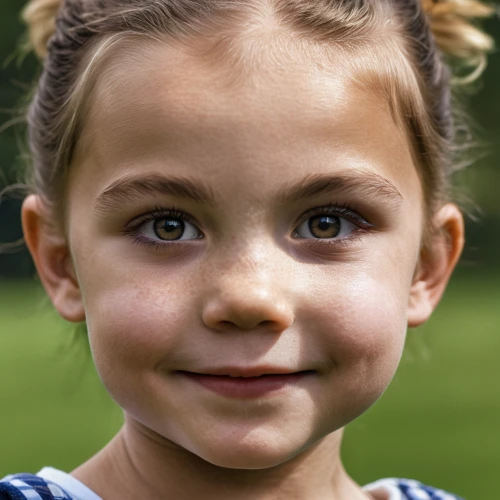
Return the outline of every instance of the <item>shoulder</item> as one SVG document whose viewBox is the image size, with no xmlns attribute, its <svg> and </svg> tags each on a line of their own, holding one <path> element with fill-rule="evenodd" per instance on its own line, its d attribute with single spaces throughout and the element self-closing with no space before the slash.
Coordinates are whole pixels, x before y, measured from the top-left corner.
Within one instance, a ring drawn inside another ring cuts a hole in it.
<svg viewBox="0 0 500 500">
<path fill-rule="evenodd" d="M 23 473 L 19 474 L 10 475 L 0 480 L 0 500 L 74 500 L 61 487 L 38 476 Z"/>
<path fill-rule="evenodd" d="M 425 485 L 419 481 L 408 479 L 387 478 L 379 480 L 364 487 L 364 490 L 372 493 L 389 494 L 388 500 L 463 500 L 462 498 L 453 494 L 437 488 Z"/>
</svg>

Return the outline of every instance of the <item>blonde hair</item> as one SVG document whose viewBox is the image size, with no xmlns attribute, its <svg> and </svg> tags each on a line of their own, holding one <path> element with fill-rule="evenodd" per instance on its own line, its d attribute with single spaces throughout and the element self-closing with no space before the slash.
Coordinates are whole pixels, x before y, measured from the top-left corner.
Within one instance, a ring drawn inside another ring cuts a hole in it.
<svg viewBox="0 0 500 500">
<path fill-rule="evenodd" d="M 476 0 L 460 0 L 439 2 L 431 0 L 423 0 L 424 9 L 428 15 L 432 31 L 438 46 L 444 53 L 471 61 L 481 58 L 493 48 L 493 39 L 470 21 L 476 18 L 485 18 L 491 16 L 494 12 L 494 8 Z"/>
<path fill-rule="evenodd" d="M 83 116 L 89 87 L 97 78 L 99 62 L 111 50 L 130 36 L 159 40 L 174 38 L 205 36 L 210 31 L 207 27 L 241 22 L 242 16 L 254 16 L 266 9 L 271 10 L 276 21 L 312 43 L 331 45 L 341 50 L 375 55 L 376 66 L 371 69 L 372 81 L 377 80 L 409 134 L 422 181 L 428 207 L 434 207 L 448 195 L 449 178 L 453 170 L 453 145 L 458 127 L 453 115 L 450 93 L 451 68 L 456 61 L 471 66 L 473 70 L 465 81 L 469 82 L 478 77 L 485 65 L 485 56 L 493 47 L 493 40 L 476 26 L 475 20 L 492 14 L 493 8 L 477 0 L 336 0 L 157 0 L 31 0 L 23 12 L 24 19 L 28 25 L 32 47 L 43 60 L 44 68 L 28 116 L 30 146 L 33 157 L 33 187 L 52 207 L 62 203 L 66 174 L 83 128 Z M 373 48 L 378 45 L 393 52 L 394 58 L 383 57 Z M 218 30 L 212 29 L 211 36 L 217 37 Z M 388 19 L 393 27 L 387 32 Z M 388 32 L 391 39 L 385 42 Z"/>
<path fill-rule="evenodd" d="M 494 40 L 470 20 L 490 17 L 495 11 L 493 7 L 475 0 L 459 0 L 444 2 L 438 2 L 431 0 L 423 0 L 424 10 L 427 12 L 432 32 L 435 38 L 437 45 L 443 53 L 463 61 L 475 69 L 459 82 L 462 83 L 471 83 L 479 77 L 486 66 L 486 56 L 494 47 Z"/>
<path fill-rule="evenodd" d="M 54 33 L 56 29 L 56 19 L 57 13 L 61 5 L 61 0 L 36 0 L 28 3 L 23 12 L 23 18 L 29 27 L 29 43 L 39 57 L 44 58 L 47 54 L 48 41 Z"/>
</svg>

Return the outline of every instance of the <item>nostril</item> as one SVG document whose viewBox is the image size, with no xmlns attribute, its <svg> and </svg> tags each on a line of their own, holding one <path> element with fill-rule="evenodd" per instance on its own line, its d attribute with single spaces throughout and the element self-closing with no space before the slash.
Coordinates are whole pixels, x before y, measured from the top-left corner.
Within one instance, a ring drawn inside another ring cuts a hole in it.
<svg viewBox="0 0 500 500">
<path fill-rule="evenodd" d="M 266 331 L 278 331 L 278 329 L 275 321 L 267 320 L 262 321 L 258 322 L 231 321 L 227 320 L 222 320 L 218 322 L 218 326 L 223 329 L 229 329 L 248 330 L 248 331 L 257 329 Z M 280 327 L 279 332 L 283 331 Z"/>
<path fill-rule="evenodd" d="M 269 320 L 264 320 L 259 323 L 259 326 L 268 327 L 272 326 L 274 323 L 273 321 Z"/>
<path fill-rule="evenodd" d="M 274 300 L 270 297 L 266 297 L 266 300 L 260 300 L 253 292 L 241 293 L 237 296 L 226 293 L 212 294 L 208 301 L 203 305 L 202 320 L 208 327 L 214 330 L 243 330 L 247 331 L 258 330 L 281 333 L 293 323 L 293 309 L 291 304 L 282 300 Z"/>
</svg>

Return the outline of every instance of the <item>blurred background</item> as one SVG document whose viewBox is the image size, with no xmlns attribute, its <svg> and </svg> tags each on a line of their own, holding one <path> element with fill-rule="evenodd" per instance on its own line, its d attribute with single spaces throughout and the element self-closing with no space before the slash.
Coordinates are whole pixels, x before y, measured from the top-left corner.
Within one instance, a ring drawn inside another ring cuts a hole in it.
<svg viewBox="0 0 500 500">
<path fill-rule="evenodd" d="M 500 199 L 500 51 L 491 56 L 487 71 L 473 94 L 463 96 L 483 143 L 480 159 L 456 178 L 461 193 L 469 193 L 480 209 L 479 218 L 467 220 L 467 249 L 442 302 L 428 324 L 410 332 L 402 364 L 390 388 L 376 405 L 347 429 L 343 454 L 346 468 L 357 481 L 363 484 L 381 477 L 412 477 L 457 493 L 469 500 L 492 500 L 498 498 L 498 476 L 500 467 Z M 93 368 L 84 330 L 65 323 L 56 316 L 35 277 L 33 264 L 27 252 L 23 250 L 0 256 L 0 476 L 15 472 L 35 472 L 47 464 L 69 472 L 101 448 L 121 426 L 121 412 L 108 397 Z M 40 69 L 34 57 L 19 58 L 17 49 L 23 30 L 19 18 L 20 2 L 3 1 L 0 7 L 0 189 L 16 182 L 23 165 L 23 134 L 8 124 L 16 121 L 16 114 Z M 21 199 L 2 199 L 0 206 L 0 242 L 12 242 L 21 237 L 19 215 Z M 500 45 L 500 18 L 495 18 L 484 24 Z"/>
</svg>

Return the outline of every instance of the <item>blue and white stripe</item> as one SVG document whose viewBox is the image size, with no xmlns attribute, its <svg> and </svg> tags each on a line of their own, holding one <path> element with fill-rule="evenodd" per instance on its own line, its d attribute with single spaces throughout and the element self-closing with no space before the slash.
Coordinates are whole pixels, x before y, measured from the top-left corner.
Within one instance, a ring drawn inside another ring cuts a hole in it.
<svg viewBox="0 0 500 500">
<path fill-rule="evenodd" d="M 51 482 L 31 474 L 17 474 L 5 477 L 0 483 L 0 500 L 6 499 L 13 500 L 73 500 L 61 487 Z"/>
<path fill-rule="evenodd" d="M 36 475 L 28 474 L 18 474 L 8 476 L 0 481 L 0 500 L 77 500 L 71 496 L 60 486 L 53 482 Z M 383 491 L 389 495 L 390 500 L 464 500 L 459 497 L 446 492 L 440 489 L 432 488 L 414 480 L 390 478 L 379 480 L 367 486 L 363 489 L 367 492 Z"/>
<path fill-rule="evenodd" d="M 374 492 L 381 489 L 389 493 L 389 500 L 463 500 L 462 498 L 439 489 L 427 486 L 415 480 L 405 479 L 390 478 L 379 480 L 364 487 L 364 490 L 368 492 Z"/>
</svg>

